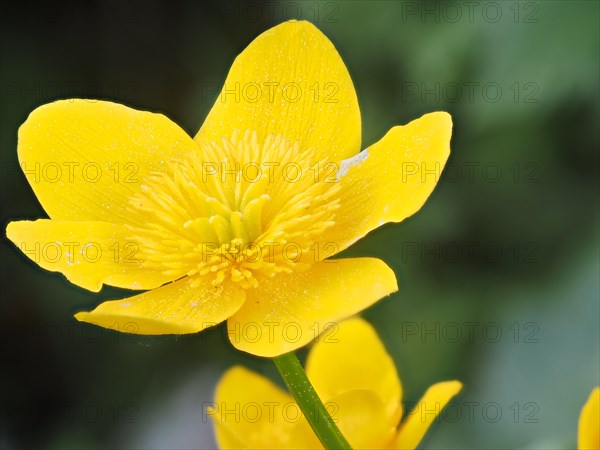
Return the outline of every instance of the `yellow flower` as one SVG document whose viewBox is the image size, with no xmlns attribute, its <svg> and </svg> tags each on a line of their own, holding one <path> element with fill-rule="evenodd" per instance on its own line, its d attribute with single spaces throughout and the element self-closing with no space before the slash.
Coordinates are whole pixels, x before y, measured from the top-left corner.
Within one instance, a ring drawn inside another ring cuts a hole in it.
<svg viewBox="0 0 600 450">
<path fill-rule="evenodd" d="M 309 353 L 306 368 L 307 375 L 339 428 L 353 448 L 383 449 L 387 448 L 414 449 L 443 408 L 463 388 L 459 381 L 440 382 L 430 387 L 412 411 L 406 415 L 401 402 L 402 388 L 394 364 L 372 326 L 362 319 L 354 318 L 343 322 L 336 328 L 322 336 Z M 218 384 L 214 402 L 207 409 L 215 425 L 216 437 L 220 448 L 323 448 L 291 396 L 265 378 L 240 366 L 235 366 L 227 371 Z"/>
<path fill-rule="evenodd" d="M 193 334 L 227 319 L 230 341 L 239 349 L 262 356 L 273 356 L 299 348 L 319 334 L 328 323 L 344 320 L 398 289 L 393 271 L 380 260 L 369 258 L 326 260 L 385 222 L 399 222 L 419 210 L 433 189 L 448 156 L 452 124 L 448 113 L 431 113 L 404 126 L 394 127 L 379 141 L 360 153 L 361 125 L 357 96 L 346 68 L 331 42 L 309 22 L 289 21 L 267 31 L 254 40 L 234 61 L 221 93 L 197 135 L 193 139 L 163 115 L 139 111 L 111 102 L 82 100 L 58 101 L 36 109 L 19 130 L 18 155 L 27 179 L 50 219 L 10 222 L 6 234 L 30 258 L 47 270 L 61 272 L 74 284 L 97 293 L 103 285 L 148 291 L 126 299 L 103 302 L 94 311 L 77 313 L 77 319 L 120 331 L 141 334 Z"/>
<path fill-rule="evenodd" d="M 578 431 L 578 449 L 583 450 L 596 450 L 600 449 L 600 387 L 596 387 L 592 391 L 586 403 L 582 409 L 579 420 Z"/>
</svg>

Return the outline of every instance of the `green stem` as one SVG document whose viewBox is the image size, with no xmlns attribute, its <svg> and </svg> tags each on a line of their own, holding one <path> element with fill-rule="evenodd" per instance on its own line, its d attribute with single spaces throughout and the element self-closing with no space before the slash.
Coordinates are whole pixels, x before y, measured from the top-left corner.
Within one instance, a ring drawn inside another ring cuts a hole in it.
<svg viewBox="0 0 600 450">
<path fill-rule="evenodd" d="M 326 449 L 334 449 L 351 450 L 351 446 L 339 430 L 315 390 L 308 378 L 302 366 L 294 352 L 290 352 L 280 356 L 272 358 L 282 378 L 304 414 L 318 438 Z"/>
</svg>

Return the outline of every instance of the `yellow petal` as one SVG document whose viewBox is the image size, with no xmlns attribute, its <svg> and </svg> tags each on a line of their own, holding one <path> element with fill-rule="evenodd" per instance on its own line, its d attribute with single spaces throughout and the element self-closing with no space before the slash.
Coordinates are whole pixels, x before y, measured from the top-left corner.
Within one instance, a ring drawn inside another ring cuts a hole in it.
<svg viewBox="0 0 600 450">
<path fill-rule="evenodd" d="M 405 423 L 401 425 L 393 448 L 404 450 L 416 448 L 428 429 L 447 404 L 462 388 L 462 384 L 457 381 L 447 381 L 435 384 L 429 388 L 416 406 L 405 419 Z"/>
<path fill-rule="evenodd" d="M 387 448 L 392 440 L 395 432 L 395 423 L 391 423 L 386 415 L 385 406 L 376 393 L 366 390 L 357 390 L 344 393 L 326 401 L 325 404 L 332 418 L 353 449 L 378 449 Z M 300 449 L 314 449 L 323 448 L 304 417 L 293 429 L 290 442 L 287 448 Z M 338 376 L 343 379 L 344 374 Z"/>
<path fill-rule="evenodd" d="M 217 443 L 219 449 L 246 449 L 250 448 L 245 442 L 242 437 L 239 436 L 225 424 L 220 422 L 214 422 L 215 428 L 215 435 Z M 208 409 L 209 413 L 213 413 L 212 409 Z"/>
<path fill-rule="evenodd" d="M 224 321 L 240 308 L 244 301 L 244 291 L 226 283 L 216 287 L 211 285 L 210 281 L 202 280 L 195 277 L 187 277 L 177 281 L 138 295 L 121 300 L 107 301 L 101 304 L 91 312 L 80 312 L 74 316 L 79 320 L 118 331 L 142 335 L 181 334 L 195 333 Z"/>
<path fill-rule="evenodd" d="M 221 92 L 207 118 L 195 139 L 199 142 L 214 141 L 221 142 L 222 137 L 230 137 L 235 129 L 256 131 L 261 143 L 269 134 L 281 134 L 291 141 L 299 141 L 302 149 L 315 148 L 321 157 L 327 155 L 331 161 L 347 158 L 357 153 L 361 143 L 361 124 L 359 107 L 352 81 L 344 64 L 332 43 L 314 25 L 304 21 L 289 21 L 272 28 L 259 36 L 235 59 Z"/>
<path fill-rule="evenodd" d="M 369 390 L 377 394 L 383 403 L 387 416 L 391 418 L 391 422 L 397 424 L 401 416 L 401 386 L 394 363 L 371 325 L 363 319 L 355 318 L 340 322 L 328 335 L 328 339 L 321 339 L 313 347 L 308 356 L 306 367 L 306 371 L 316 390 L 322 398 L 328 399 L 346 392 L 360 389 Z"/>
<path fill-rule="evenodd" d="M 442 111 L 426 115 L 404 126 L 394 127 L 379 141 L 349 161 L 342 162 L 338 174 L 341 185 L 340 197 L 341 205 L 335 216 L 336 226 L 328 228 L 320 241 L 336 243 L 339 252 L 371 231 L 387 222 L 399 222 L 418 211 L 422 206 L 436 185 L 449 154 L 452 124 L 450 116 Z"/>
<path fill-rule="evenodd" d="M 228 320 L 228 332 L 230 340 L 236 348 L 260 356 L 273 357 L 302 347 L 337 322 L 355 314 L 371 305 L 383 297 L 397 290 L 396 280 L 393 271 L 382 261 L 371 258 L 329 260 L 315 264 L 307 271 L 275 276 L 271 278 L 259 278 L 259 287 L 247 292 L 247 300 L 243 307 L 232 317 Z M 328 333 L 322 336 L 325 341 L 329 335 Z"/>
<path fill-rule="evenodd" d="M 112 223 L 85 221 L 66 221 L 42 219 L 34 221 L 21 221 L 8 223 L 6 236 L 28 257 L 43 268 L 50 271 L 63 273 L 69 281 L 85 289 L 98 292 L 104 284 L 131 289 L 153 289 L 173 279 L 154 269 L 149 269 L 143 266 L 143 257 L 139 244 L 132 239 L 124 226 Z"/>
<path fill-rule="evenodd" d="M 290 395 L 265 378 L 240 366 L 235 366 L 227 371 L 217 385 L 214 404 L 209 405 L 208 413 L 215 424 L 217 442 L 220 449 L 237 448 L 269 448 L 278 449 L 283 448 L 287 444 L 292 426 L 301 418 L 300 410 Z"/>
<path fill-rule="evenodd" d="M 600 387 L 595 387 L 591 393 L 580 414 L 578 429 L 578 449 L 585 450 L 600 449 Z"/>
<path fill-rule="evenodd" d="M 167 160 L 198 149 L 195 143 L 183 130 L 163 115 L 139 111 L 111 102 L 75 99 L 59 101 L 42 106 L 33 111 L 19 130 L 18 143 L 19 160 L 27 178 L 41 204 L 51 218 L 65 220 L 94 220 L 121 223 L 127 223 L 126 203 L 132 193 L 138 190 L 144 177 L 151 171 L 163 169 Z"/>
</svg>

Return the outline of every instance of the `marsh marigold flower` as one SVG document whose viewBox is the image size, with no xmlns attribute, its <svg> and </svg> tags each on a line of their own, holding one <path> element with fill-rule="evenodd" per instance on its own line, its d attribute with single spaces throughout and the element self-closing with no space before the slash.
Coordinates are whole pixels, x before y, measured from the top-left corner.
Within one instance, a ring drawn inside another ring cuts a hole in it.
<svg viewBox="0 0 600 450">
<path fill-rule="evenodd" d="M 600 387 L 596 387 L 592 391 L 587 401 L 582 409 L 579 419 L 578 432 L 578 449 L 583 450 L 596 450 L 600 449 Z"/>
<path fill-rule="evenodd" d="M 199 132 L 193 139 L 167 117 L 104 101 L 76 100 L 58 101 L 35 109 L 19 130 L 18 157 L 31 187 L 50 218 L 9 223 L 6 234 L 30 258 L 47 270 L 61 272 L 74 284 L 97 293 L 103 284 L 146 292 L 124 299 L 104 302 L 93 311 L 77 313 L 76 319 L 108 328 L 140 334 L 177 334 L 194 333 L 227 320 L 230 340 L 239 349 L 262 356 L 275 356 L 302 346 L 319 334 L 327 323 L 344 320 L 398 289 L 394 273 L 383 261 L 371 258 L 328 259 L 385 222 L 399 222 L 419 210 L 433 189 L 449 153 L 452 120 L 446 112 L 431 113 L 404 126 L 393 127 L 381 140 L 359 153 L 361 142 L 361 117 L 351 77 L 332 43 L 309 22 L 289 21 L 262 33 L 235 59 L 222 90 Z"/>
<path fill-rule="evenodd" d="M 354 318 L 343 322 L 331 332 L 322 335 L 309 353 L 306 365 L 307 375 L 339 428 L 353 448 L 383 449 L 387 448 L 412 449 L 416 447 L 443 408 L 463 388 L 459 381 L 449 381 L 433 384 L 408 414 L 402 404 L 402 387 L 394 364 L 372 326 L 360 318 Z M 292 397 L 286 392 L 265 378 L 240 366 L 235 366 L 226 372 L 217 386 L 214 403 L 208 406 L 207 411 L 214 423 L 219 448 L 292 448 L 313 449 L 322 447 Z"/>
</svg>

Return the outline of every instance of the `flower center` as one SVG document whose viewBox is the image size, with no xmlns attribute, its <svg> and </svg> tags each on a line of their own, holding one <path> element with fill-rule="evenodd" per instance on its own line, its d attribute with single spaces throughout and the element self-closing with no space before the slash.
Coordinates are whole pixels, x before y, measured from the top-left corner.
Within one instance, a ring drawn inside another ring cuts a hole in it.
<svg viewBox="0 0 600 450">
<path fill-rule="evenodd" d="M 218 285 L 228 278 L 246 288 L 258 286 L 257 274 L 272 276 L 278 273 L 305 269 L 320 259 L 318 238 L 326 228 L 333 226 L 335 210 L 339 207 L 336 164 L 325 159 L 317 161 L 313 149 L 302 150 L 297 143 L 292 143 L 281 136 L 270 136 L 260 143 L 255 132 L 242 133 L 236 130 L 230 139 L 203 144 L 199 152 L 168 162 L 166 171 L 151 173 L 144 181 L 139 192 L 129 200 L 135 223 L 129 226 L 139 244 L 146 265 L 159 269 L 175 279 L 193 275 L 211 276 L 213 285 Z"/>
</svg>

